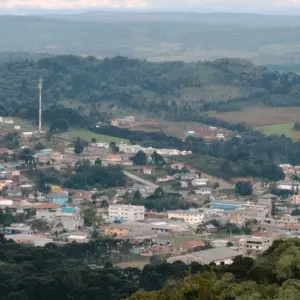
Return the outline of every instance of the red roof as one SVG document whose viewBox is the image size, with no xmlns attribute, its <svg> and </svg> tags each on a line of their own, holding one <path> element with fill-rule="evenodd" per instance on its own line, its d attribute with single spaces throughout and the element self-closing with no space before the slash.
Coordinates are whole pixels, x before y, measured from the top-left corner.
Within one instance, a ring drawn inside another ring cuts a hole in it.
<svg viewBox="0 0 300 300">
<path fill-rule="evenodd" d="M 55 203 L 50 202 L 48 203 L 42 203 L 35 206 L 35 209 L 56 209 L 60 208 L 60 205 L 59 205 Z"/>
<path fill-rule="evenodd" d="M 190 249 L 192 248 L 205 246 L 205 243 L 202 241 L 189 241 L 187 242 L 186 242 L 180 245 L 182 246 L 182 247 L 186 249 Z"/>
</svg>

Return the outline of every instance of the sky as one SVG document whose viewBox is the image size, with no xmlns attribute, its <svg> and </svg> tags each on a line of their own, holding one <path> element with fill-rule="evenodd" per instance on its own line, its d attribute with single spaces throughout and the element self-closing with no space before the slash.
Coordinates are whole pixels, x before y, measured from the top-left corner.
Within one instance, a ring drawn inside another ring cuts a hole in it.
<svg viewBox="0 0 300 300">
<path fill-rule="evenodd" d="M 237 12 L 252 12 L 271 13 L 276 12 L 281 13 L 288 12 L 286 13 L 300 12 L 300 0 L 0 0 L 0 9 L 45 9 L 49 10 L 80 9 L 84 9 L 88 10 L 105 8 L 126 9 L 151 9 L 172 10 L 176 11 L 181 10 L 218 11 Z"/>
</svg>

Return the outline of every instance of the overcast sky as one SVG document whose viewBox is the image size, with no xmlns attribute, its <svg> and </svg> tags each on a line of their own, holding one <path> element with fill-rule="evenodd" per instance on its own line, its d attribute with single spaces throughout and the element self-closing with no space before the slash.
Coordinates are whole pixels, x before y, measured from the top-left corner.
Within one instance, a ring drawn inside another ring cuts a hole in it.
<svg viewBox="0 0 300 300">
<path fill-rule="evenodd" d="M 18 9 L 23 8 L 60 9 L 84 9 L 107 8 L 119 8 L 142 9 L 158 9 L 181 10 L 217 11 L 240 12 L 283 13 L 296 13 L 300 12 L 300 0 L 0 0 L 0 8 L 5 9 L 5 8 L 9 9 L 14 8 Z"/>
</svg>

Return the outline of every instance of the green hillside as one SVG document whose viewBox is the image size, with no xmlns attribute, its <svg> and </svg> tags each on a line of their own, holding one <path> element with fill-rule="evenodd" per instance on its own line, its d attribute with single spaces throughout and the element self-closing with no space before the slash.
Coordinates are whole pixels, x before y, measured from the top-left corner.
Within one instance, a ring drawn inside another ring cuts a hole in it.
<svg viewBox="0 0 300 300">
<path fill-rule="evenodd" d="M 300 76 L 294 73 L 279 73 L 243 60 L 235 59 L 221 59 L 211 62 L 199 62 L 186 63 L 178 61 L 157 63 L 118 56 L 114 58 L 99 60 L 93 57 L 84 58 L 70 55 L 31 60 L 27 59 L 0 64 L 0 115 L 14 116 L 32 119 L 36 117 L 38 90 L 37 84 L 40 77 L 44 79 L 43 93 L 43 100 L 45 108 L 55 105 L 60 105 L 60 112 L 56 109 L 50 113 L 45 112 L 44 116 L 46 122 L 58 117 L 67 118 L 70 126 L 83 126 L 94 120 L 99 120 L 107 118 L 106 113 L 111 114 L 114 107 L 118 107 L 137 112 L 147 112 L 150 116 L 163 117 L 168 120 L 199 121 L 199 116 L 210 111 L 236 111 L 251 107 L 300 106 Z M 70 109 L 62 111 L 64 106 Z M 77 119 L 81 115 L 84 121 Z"/>
</svg>

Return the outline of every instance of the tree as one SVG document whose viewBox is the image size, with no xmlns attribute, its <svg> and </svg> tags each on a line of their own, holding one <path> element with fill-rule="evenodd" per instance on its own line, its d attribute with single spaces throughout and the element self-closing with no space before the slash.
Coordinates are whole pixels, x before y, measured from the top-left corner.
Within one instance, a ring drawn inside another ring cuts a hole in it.
<svg viewBox="0 0 300 300">
<path fill-rule="evenodd" d="M 34 145 L 34 149 L 37 151 L 44 149 L 45 149 L 45 145 L 43 143 L 39 141 L 40 142 L 38 142 Z"/>
<path fill-rule="evenodd" d="M 152 255 L 150 258 L 150 264 L 155 265 L 160 265 L 167 262 L 166 257 L 159 255 Z"/>
<path fill-rule="evenodd" d="M 50 125 L 50 131 L 54 133 L 55 132 L 64 132 L 68 131 L 69 125 L 68 121 L 66 119 L 62 119 L 60 118 L 52 121 Z"/>
<path fill-rule="evenodd" d="M 117 147 L 116 143 L 113 141 L 109 143 L 109 151 L 113 153 L 115 153 L 119 152 L 119 147 Z"/>
<path fill-rule="evenodd" d="M 98 140 L 94 137 L 92 137 L 91 140 L 92 143 L 96 143 L 97 141 Z"/>
<path fill-rule="evenodd" d="M 300 122 L 295 122 L 297 123 L 294 123 L 293 129 L 299 131 L 300 129 Z"/>
<path fill-rule="evenodd" d="M 95 165 L 96 165 L 100 166 L 102 163 L 101 159 L 99 158 L 98 157 L 95 161 Z"/>
<path fill-rule="evenodd" d="M 84 146 L 83 141 L 79 138 L 77 138 L 74 144 L 74 153 L 78 155 L 80 155 L 84 150 Z"/>
<path fill-rule="evenodd" d="M 245 196 L 252 195 L 253 187 L 252 188 L 252 184 L 253 183 L 244 181 L 240 181 L 236 183 L 235 188 L 235 192 L 240 195 L 243 196 Z"/>
<path fill-rule="evenodd" d="M 146 165 L 147 163 L 147 156 L 144 152 L 140 150 L 140 151 L 137 152 L 134 156 L 130 158 L 136 166 L 137 165 Z"/>
<path fill-rule="evenodd" d="M 291 213 L 292 216 L 300 216 L 300 209 L 296 208 L 298 209 L 294 209 Z"/>
<path fill-rule="evenodd" d="M 37 219 L 31 222 L 31 228 L 34 230 L 36 230 L 40 232 L 45 232 L 50 230 L 49 224 L 44 220 L 40 219 Z"/>
<path fill-rule="evenodd" d="M 162 156 L 155 151 L 154 151 L 152 155 L 151 156 L 151 157 L 153 161 L 156 165 L 163 165 L 165 164 L 165 160 L 164 160 L 163 156 Z"/>
</svg>

